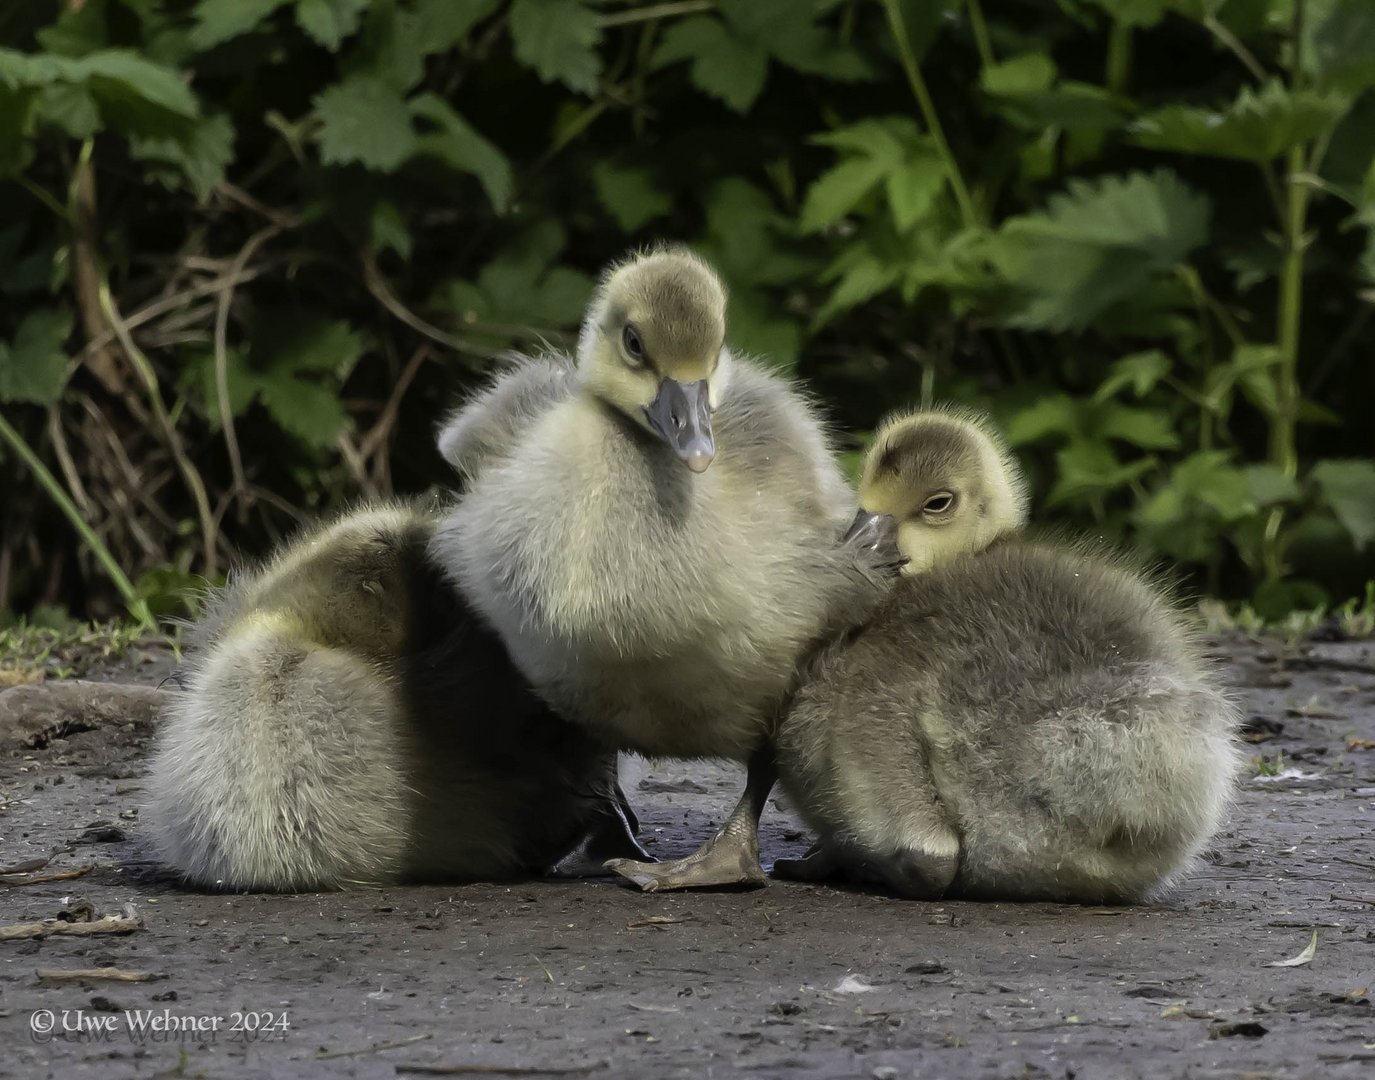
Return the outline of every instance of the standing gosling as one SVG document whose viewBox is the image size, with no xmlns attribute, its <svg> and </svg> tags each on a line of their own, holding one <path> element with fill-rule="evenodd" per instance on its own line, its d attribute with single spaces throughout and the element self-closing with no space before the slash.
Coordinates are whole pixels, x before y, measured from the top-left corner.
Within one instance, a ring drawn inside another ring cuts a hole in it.
<svg viewBox="0 0 1375 1080">
<path fill-rule="evenodd" d="M 602 855 L 637 852 L 616 802 L 613 758 L 580 730 L 559 720 L 533 695 L 502 649 L 426 555 L 438 510 L 406 505 L 361 508 L 287 546 L 265 568 L 236 581 L 212 603 L 183 691 L 170 696 L 151 769 L 147 814 L 167 863 L 194 884 L 233 890 L 303 891 L 416 878 L 453 880 L 506 878 L 547 869 L 595 830 L 603 831 Z M 626 843 L 606 844 L 609 819 L 616 819 Z"/>
<path fill-rule="evenodd" d="M 898 543 L 909 573 L 863 630 L 829 647 L 815 662 L 780 729 L 779 760 L 783 784 L 821 839 L 807 859 L 776 863 L 777 875 L 817 880 L 837 872 L 880 882 L 909 898 L 966 897 L 1126 903 L 1150 896 L 1179 877 L 1219 826 L 1237 772 L 1236 712 L 1206 671 L 1180 617 L 1156 586 L 1117 560 L 1079 545 L 1029 542 L 1016 536 L 1026 502 L 1014 462 L 984 423 L 947 412 L 904 418 L 886 427 L 866 461 L 861 494 L 862 510 L 898 517 Z"/>
<path fill-rule="evenodd" d="M 765 881 L 758 864 L 756 824 L 772 774 L 766 740 L 807 646 L 888 588 L 870 553 L 834 543 L 853 502 L 809 403 L 789 385 L 732 354 L 726 343 L 726 293 L 712 268 L 684 249 L 659 249 L 632 258 L 608 271 L 585 316 L 571 390 L 534 414 L 506 451 L 483 469 L 436 537 L 433 552 L 506 642 L 517 665 L 549 703 L 609 745 L 654 756 L 754 759 L 746 798 L 708 846 L 687 860 L 650 866 L 626 862 L 612 867 L 646 889 Z"/>
</svg>

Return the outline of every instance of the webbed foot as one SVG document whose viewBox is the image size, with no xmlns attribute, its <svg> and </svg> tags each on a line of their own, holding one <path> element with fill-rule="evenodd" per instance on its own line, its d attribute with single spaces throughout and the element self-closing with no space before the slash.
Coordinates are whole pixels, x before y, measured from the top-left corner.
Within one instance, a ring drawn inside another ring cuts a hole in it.
<svg viewBox="0 0 1375 1080">
<path fill-rule="evenodd" d="M 654 863 L 621 858 L 608 861 L 605 868 L 620 875 L 646 892 L 669 891 L 688 888 L 761 887 L 769 883 L 759 864 L 757 834 L 752 828 L 746 837 L 738 830 L 729 833 L 724 827 L 696 853 L 677 860 Z"/>
<path fill-rule="evenodd" d="M 758 825 L 765 803 L 777 777 L 772 750 L 767 748 L 756 753 L 749 763 L 745 792 L 727 819 L 713 837 L 698 851 L 684 858 L 668 862 L 648 863 L 624 858 L 608 860 L 605 867 L 646 892 L 653 892 L 692 888 L 761 887 L 769 883 L 759 862 Z"/>
<path fill-rule="evenodd" d="M 771 876 L 781 879 L 815 883 L 830 880 L 843 875 L 843 867 L 830 849 L 819 842 L 811 847 L 805 856 L 799 859 L 784 859 L 776 860 L 771 868 Z"/>
<path fill-rule="evenodd" d="M 617 782 L 614 797 L 606 801 L 605 808 L 592 823 L 574 848 L 546 870 L 546 876 L 572 878 L 608 876 L 609 861 L 637 860 L 649 866 L 657 861 L 639 843 L 636 837 L 639 822 Z"/>
</svg>

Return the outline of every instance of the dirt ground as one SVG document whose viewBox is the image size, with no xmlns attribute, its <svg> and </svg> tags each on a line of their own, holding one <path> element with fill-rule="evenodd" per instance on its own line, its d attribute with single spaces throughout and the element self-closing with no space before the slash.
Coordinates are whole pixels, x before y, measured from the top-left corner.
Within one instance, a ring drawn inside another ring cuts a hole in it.
<svg viewBox="0 0 1375 1080">
<path fill-rule="evenodd" d="M 149 722 L 23 735 L 0 729 L 0 868 L 58 854 L 45 868 L 0 882 L 94 867 L 78 878 L 0 886 L 0 925 L 48 919 L 64 908 L 107 916 L 132 905 L 144 926 L 127 934 L 0 941 L 0 1076 L 60 1078 L 477 1075 L 680 1077 L 1302 1077 L 1375 1076 L 1375 775 L 1375 644 L 1330 642 L 1293 646 L 1233 639 L 1215 647 L 1244 700 L 1257 754 L 1282 766 L 1246 780 L 1233 819 L 1198 872 L 1165 903 L 1130 909 L 1032 905 L 904 902 L 860 891 L 777 883 L 759 892 L 645 896 L 608 882 L 392 888 L 323 895 L 207 895 L 185 891 L 157 868 L 137 815 Z M 652 851 L 670 856 L 688 852 L 714 827 L 738 793 L 735 770 L 679 764 L 638 768 L 628 783 Z M 142 650 L 92 676 L 154 683 L 172 667 L 168 653 Z M 801 852 L 807 842 L 794 818 L 772 807 L 765 820 L 765 860 Z M 38 970 L 106 967 L 153 974 L 153 981 L 51 980 Z M 161 1018 L 201 1018 L 202 1033 L 132 1030 Z M 1267 966 L 1300 955 L 1316 933 L 1316 953 L 1302 966 Z"/>
</svg>

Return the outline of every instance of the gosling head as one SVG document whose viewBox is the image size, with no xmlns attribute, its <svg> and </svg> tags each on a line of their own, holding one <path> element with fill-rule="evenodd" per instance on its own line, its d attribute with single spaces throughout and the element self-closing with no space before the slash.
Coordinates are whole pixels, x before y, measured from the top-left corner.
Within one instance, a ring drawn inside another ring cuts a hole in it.
<svg viewBox="0 0 1375 1080">
<path fill-rule="evenodd" d="M 879 530 L 886 515 L 897 523 L 898 549 L 907 561 L 903 573 L 919 574 L 960 554 L 982 550 L 1003 533 L 1020 529 L 1025 524 L 1027 496 L 1021 471 L 1001 437 L 991 427 L 986 418 L 973 413 L 933 410 L 890 418 L 881 427 L 865 461 L 860 487 L 860 510 L 848 536 L 853 539 L 862 530 Z"/>
<path fill-rule="evenodd" d="M 591 304 L 581 332 L 578 350 L 579 371 L 587 389 L 665 442 L 694 473 L 704 472 L 716 455 L 711 416 L 728 381 L 730 356 L 724 347 L 726 290 L 711 267 L 699 257 L 683 248 L 662 248 L 634 256 L 609 270 Z"/>
</svg>

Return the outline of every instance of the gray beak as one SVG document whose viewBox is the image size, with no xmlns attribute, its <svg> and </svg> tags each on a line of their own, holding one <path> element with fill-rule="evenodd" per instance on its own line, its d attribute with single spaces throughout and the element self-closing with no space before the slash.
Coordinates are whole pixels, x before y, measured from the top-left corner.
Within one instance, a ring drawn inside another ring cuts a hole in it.
<svg viewBox="0 0 1375 1080">
<path fill-rule="evenodd" d="M 650 427 L 694 473 L 705 472 L 716 455 L 707 382 L 703 379 L 689 384 L 665 378 L 660 384 L 657 395 L 645 412 Z"/>
<path fill-rule="evenodd" d="M 842 543 L 877 550 L 887 547 L 896 547 L 897 533 L 897 520 L 889 515 L 876 513 L 860 508 L 842 539 Z"/>
</svg>

